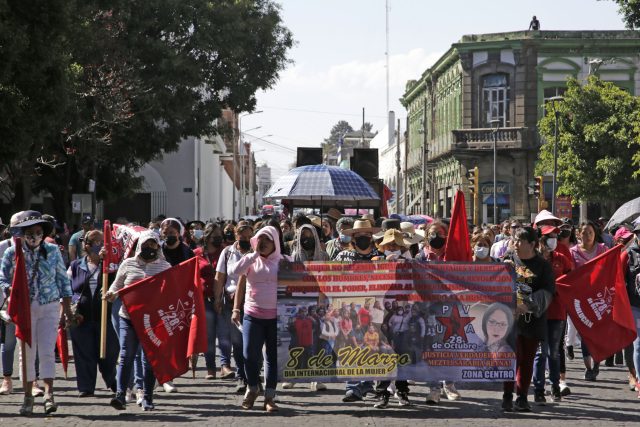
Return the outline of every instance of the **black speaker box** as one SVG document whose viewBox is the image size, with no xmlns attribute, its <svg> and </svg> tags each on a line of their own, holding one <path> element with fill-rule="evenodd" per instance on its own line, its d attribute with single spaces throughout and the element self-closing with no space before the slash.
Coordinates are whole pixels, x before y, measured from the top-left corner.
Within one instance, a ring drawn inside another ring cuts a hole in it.
<svg viewBox="0 0 640 427">
<path fill-rule="evenodd" d="M 322 148 L 317 148 L 297 147 L 297 154 L 296 167 L 321 164 L 323 163 Z"/>
<path fill-rule="evenodd" d="M 367 180 L 372 179 L 376 179 L 379 177 L 378 166 L 379 168 L 378 159 L 378 149 L 358 148 L 354 148 L 350 164 L 351 164 L 351 170 L 357 173 L 365 179 Z"/>
</svg>

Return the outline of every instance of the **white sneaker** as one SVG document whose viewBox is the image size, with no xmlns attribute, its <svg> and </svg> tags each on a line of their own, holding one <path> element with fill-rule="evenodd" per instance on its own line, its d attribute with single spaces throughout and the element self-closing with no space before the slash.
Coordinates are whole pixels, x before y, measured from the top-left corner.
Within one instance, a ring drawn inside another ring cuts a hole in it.
<svg viewBox="0 0 640 427">
<path fill-rule="evenodd" d="M 432 405 L 439 404 L 440 400 L 440 390 L 433 388 L 432 388 L 426 399 L 426 403 Z"/>
<path fill-rule="evenodd" d="M 461 396 L 453 383 L 449 384 L 444 383 L 446 384 L 443 385 L 442 391 L 446 398 L 453 401 L 458 400 L 462 397 Z"/>
<path fill-rule="evenodd" d="M 170 381 L 163 384 L 163 388 L 166 393 L 174 393 L 178 392 L 177 387 L 175 387 L 171 381 Z"/>
<path fill-rule="evenodd" d="M 285 383 L 282 383 L 282 388 L 285 389 L 293 389 L 294 387 L 294 383 L 287 382 L 283 382 Z"/>
<path fill-rule="evenodd" d="M 310 385 L 310 389 L 313 391 L 322 391 L 327 390 L 327 386 L 323 383 L 319 382 L 311 382 Z M 284 389 L 284 384 L 283 387 Z"/>
<path fill-rule="evenodd" d="M 125 394 L 125 402 L 128 403 L 135 401 L 136 397 L 136 396 L 135 392 L 131 389 L 127 389 L 127 390 Z"/>
<path fill-rule="evenodd" d="M 135 400 L 137 405 L 140 406 L 141 406 L 144 399 L 144 392 L 142 389 L 138 389 L 135 394 Z"/>
</svg>

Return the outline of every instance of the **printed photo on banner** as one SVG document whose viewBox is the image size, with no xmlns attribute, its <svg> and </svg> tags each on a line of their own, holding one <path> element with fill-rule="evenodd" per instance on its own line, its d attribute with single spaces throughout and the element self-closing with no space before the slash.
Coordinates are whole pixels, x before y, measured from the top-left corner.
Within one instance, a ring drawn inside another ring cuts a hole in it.
<svg viewBox="0 0 640 427">
<path fill-rule="evenodd" d="M 375 263 L 351 264 L 310 262 L 306 263 L 283 263 L 280 270 L 278 300 L 279 365 L 281 380 L 290 382 L 401 379 L 424 381 L 440 380 L 467 381 L 501 381 L 513 379 L 515 370 L 514 287 L 513 277 L 507 266 L 468 264 Z"/>
</svg>

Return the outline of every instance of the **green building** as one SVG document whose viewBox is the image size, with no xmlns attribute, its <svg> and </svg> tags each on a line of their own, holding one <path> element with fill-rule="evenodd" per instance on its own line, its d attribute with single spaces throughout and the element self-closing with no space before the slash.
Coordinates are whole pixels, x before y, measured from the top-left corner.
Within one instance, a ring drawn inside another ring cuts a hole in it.
<svg viewBox="0 0 640 427">
<path fill-rule="evenodd" d="M 449 217 L 455 191 L 460 188 L 465 192 L 470 219 L 475 209 L 478 223 L 493 222 L 493 149 L 495 137 L 497 153 L 497 191 L 498 221 L 513 217 L 529 220 L 538 210 L 538 202 L 530 189 L 534 176 L 534 167 L 539 148 L 543 143 L 537 131 L 537 122 L 543 116 L 546 100 L 564 93 L 567 78 L 571 76 L 584 80 L 591 73 L 614 83 L 636 95 L 640 95 L 640 74 L 638 70 L 640 47 L 640 33 L 633 31 L 522 31 L 464 36 L 416 80 L 408 81 L 401 101 L 408 111 L 408 148 L 405 180 L 407 213 L 423 213 L 440 217 Z M 479 191 L 476 206 L 467 181 L 467 172 L 477 166 L 479 170 Z M 544 191 L 548 201 L 551 197 L 551 176 L 545 178 Z"/>
</svg>

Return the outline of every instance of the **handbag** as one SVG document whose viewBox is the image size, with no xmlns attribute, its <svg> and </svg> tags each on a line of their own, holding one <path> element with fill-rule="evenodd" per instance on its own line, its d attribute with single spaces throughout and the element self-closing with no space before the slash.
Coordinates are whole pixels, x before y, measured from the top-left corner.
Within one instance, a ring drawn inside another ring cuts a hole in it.
<svg viewBox="0 0 640 427">
<path fill-rule="evenodd" d="M 84 282 L 80 293 L 80 297 L 71 303 L 70 308 L 73 317 L 72 326 L 77 326 L 82 322 L 77 321 L 78 317 L 84 317 L 79 311 L 80 300 L 86 289 L 87 285 L 100 269 L 101 267 L 99 264 Z"/>
</svg>

